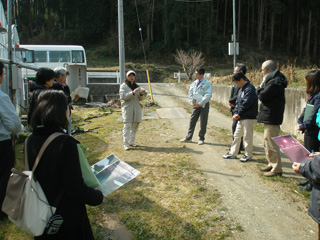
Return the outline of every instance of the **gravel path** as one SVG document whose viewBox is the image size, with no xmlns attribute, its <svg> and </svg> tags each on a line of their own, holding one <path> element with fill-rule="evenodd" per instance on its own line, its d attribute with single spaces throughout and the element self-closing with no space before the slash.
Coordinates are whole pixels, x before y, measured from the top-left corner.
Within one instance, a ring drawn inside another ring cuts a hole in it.
<svg viewBox="0 0 320 240">
<path fill-rule="evenodd" d="M 233 235 L 234 239 L 244 239 L 248 240 L 267 239 L 277 240 L 292 239 L 317 239 L 317 224 L 308 216 L 306 204 L 302 201 L 303 197 L 293 190 L 289 190 L 284 184 L 279 181 L 271 181 L 262 177 L 258 167 L 264 166 L 265 162 L 260 158 L 264 158 L 264 153 L 262 141 L 262 134 L 254 133 L 254 160 L 243 164 L 238 159 L 228 160 L 222 159 L 222 155 L 226 153 L 231 142 L 226 144 L 221 142 L 209 133 L 216 127 L 224 129 L 229 129 L 231 135 L 231 117 L 227 117 L 216 111 L 211 105 L 209 116 L 208 131 L 206 136 L 205 145 L 199 146 L 197 142 L 198 123 L 194 137 L 193 142 L 185 144 L 189 148 L 194 160 L 199 164 L 199 168 L 206 174 L 209 183 L 221 193 L 222 205 L 224 210 L 221 210 L 221 214 L 235 224 L 239 225 L 243 228 L 243 232 L 236 231 Z M 187 91 L 177 87 L 173 84 L 153 84 L 152 88 L 154 101 L 158 103 L 162 108 L 179 108 L 188 106 Z M 172 120 L 176 130 L 175 135 L 179 138 L 183 138 L 187 132 L 189 118 L 178 115 L 182 117 Z M 291 164 L 288 159 L 283 158 L 284 178 L 292 177 L 297 178 L 302 178 L 291 171 Z M 148 89 L 147 85 L 139 84 Z"/>
</svg>

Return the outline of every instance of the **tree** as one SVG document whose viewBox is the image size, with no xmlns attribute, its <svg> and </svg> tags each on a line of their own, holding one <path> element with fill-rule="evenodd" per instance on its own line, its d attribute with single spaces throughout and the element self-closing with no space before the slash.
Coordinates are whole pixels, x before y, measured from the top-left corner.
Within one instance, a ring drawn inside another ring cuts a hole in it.
<svg viewBox="0 0 320 240">
<path fill-rule="evenodd" d="M 140 56 L 140 50 L 136 47 L 141 44 L 135 4 L 137 2 L 141 24 L 142 34 L 146 49 L 150 56 L 165 56 L 170 52 L 175 53 L 177 49 L 193 49 L 204 52 L 209 56 L 214 53 L 214 57 L 219 58 L 224 57 L 227 40 L 232 33 L 233 25 L 233 9 L 231 0 L 202 1 L 180 1 L 166 0 L 162 1 L 150 0 L 138 0 L 134 1 L 124 1 L 124 19 L 126 50 L 128 57 L 136 58 Z M 118 21 L 117 14 L 117 0 L 18 0 L 14 0 L 14 18 L 18 27 L 20 39 L 22 43 L 63 44 L 78 44 L 92 46 L 96 44 L 105 44 L 106 53 L 116 53 Z M 275 52 L 286 50 L 289 55 L 298 55 L 302 58 L 309 58 L 312 63 L 318 63 L 320 56 L 320 33 L 319 29 L 320 19 L 318 12 L 320 5 L 320 0 L 238 0 L 236 6 L 237 32 L 237 40 L 259 52 L 268 48 Z M 1 0 L 6 10 L 7 0 Z"/>
<path fill-rule="evenodd" d="M 192 50 L 188 52 L 186 52 L 182 50 L 177 50 L 177 54 L 174 55 L 175 59 L 177 63 L 181 64 L 188 77 L 188 78 L 191 82 L 193 80 L 192 77 L 194 73 L 196 70 L 204 65 L 205 61 L 203 57 L 203 53 L 199 51 L 196 51 Z"/>
</svg>

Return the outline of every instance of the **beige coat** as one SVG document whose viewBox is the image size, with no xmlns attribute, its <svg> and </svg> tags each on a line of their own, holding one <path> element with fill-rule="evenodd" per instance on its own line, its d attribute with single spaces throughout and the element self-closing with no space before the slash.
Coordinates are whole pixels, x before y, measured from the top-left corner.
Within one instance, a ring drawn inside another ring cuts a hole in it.
<svg viewBox="0 0 320 240">
<path fill-rule="evenodd" d="M 144 94 L 143 96 L 140 95 L 141 89 L 141 87 L 139 87 L 139 92 L 138 90 L 137 94 L 133 95 L 133 91 L 131 89 L 126 83 L 122 83 L 119 92 L 122 110 L 122 114 L 123 122 L 141 122 L 142 120 L 142 113 L 141 106 L 139 101 L 143 100 L 145 98 Z"/>
</svg>

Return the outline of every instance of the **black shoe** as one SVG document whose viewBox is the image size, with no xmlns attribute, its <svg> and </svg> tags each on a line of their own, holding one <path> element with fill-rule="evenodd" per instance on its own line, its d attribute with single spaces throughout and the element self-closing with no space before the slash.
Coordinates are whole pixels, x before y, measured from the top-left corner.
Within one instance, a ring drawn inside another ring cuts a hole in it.
<svg viewBox="0 0 320 240">
<path fill-rule="evenodd" d="M 298 185 L 303 186 L 308 185 L 306 184 L 310 183 L 310 180 L 308 179 L 304 180 L 306 181 L 298 182 Z"/>
<path fill-rule="evenodd" d="M 300 191 L 301 190 L 311 191 L 313 186 L 312 183 L 309 183 L 304 186 L 300 187 Z"/>
<path fill-rule="evenodd" d="M 4 213 L 0 211 L 0 221 L 7 219 L 7 215 Z"/>
</svg>

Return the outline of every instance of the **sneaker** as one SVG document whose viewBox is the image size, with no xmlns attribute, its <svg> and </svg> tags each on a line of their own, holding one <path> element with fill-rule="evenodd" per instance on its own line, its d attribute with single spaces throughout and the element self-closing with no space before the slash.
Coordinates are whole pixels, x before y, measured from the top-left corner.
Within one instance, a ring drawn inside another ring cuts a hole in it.
<svg viewBox="0 0 320 240">
<path fill-rule="evenodd" d="M 236 159 L 237 157 L 233 155 L 229 152 L 225 155 L 223 155 L 223 158 L 226 159 Z"/>
<path fill-rule="evenodd" d="M 131 144 L 132 143 L 128 144 L 133 147 L 137 147 L 137 145 L 135 143 Z"/>
<path fill-rule="evenodd" d="M 198 145 L 203 145 L 204 143 L 204 141 L 203 140 L 199 140 L 198 143 Z"/>
<path fill-rule="evenodd" d="M 184 138 L 179 141 L 181 142 L 191 142 L 191 140 L 186 138 Z"/>
<path fill-rule="evenodd" d="M 124 144 L 124 149 L 127 150 L 131 149 L 128 147 L 130 146 L 125 145 Z"/>
<path fill-rule="evenodd" d="M 246 155 L 245 155 L 241 158 L 240 159 L 241 162 L 246 162 L 250 160 L 252 160 L 252 158 L 250 158 Z"/>
</svg>

